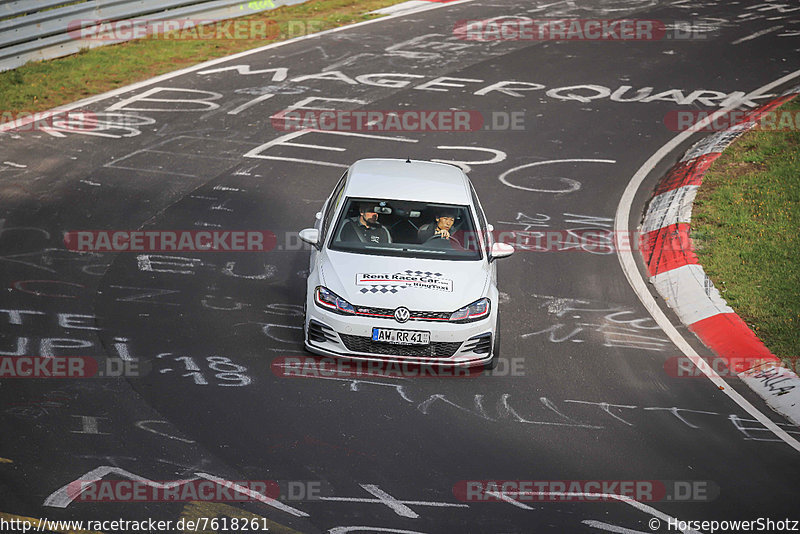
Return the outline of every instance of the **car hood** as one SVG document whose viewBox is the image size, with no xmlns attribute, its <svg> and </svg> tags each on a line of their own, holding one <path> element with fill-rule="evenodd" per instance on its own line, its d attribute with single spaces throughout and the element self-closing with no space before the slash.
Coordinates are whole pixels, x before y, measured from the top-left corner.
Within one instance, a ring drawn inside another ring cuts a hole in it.
<svg viewBox="0 0 800 534">
<path fill-rule="evenodd" d="M 329 289 L 354 305 L 388 308 L 404 306 L 412 310 L 445 312 L 454 311 L 484 296 L 489 276 L 489 268 L 485 260 L 467 261 L 453 261 L 366 255 L 327 250 L 319 258 L 322 283 Z"/>
</svg>

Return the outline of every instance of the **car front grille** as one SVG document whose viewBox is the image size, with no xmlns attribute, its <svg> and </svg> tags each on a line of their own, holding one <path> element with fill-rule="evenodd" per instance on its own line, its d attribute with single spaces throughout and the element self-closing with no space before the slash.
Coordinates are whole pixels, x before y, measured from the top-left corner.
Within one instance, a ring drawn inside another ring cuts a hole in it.
<svg viewBox="0 0 800 534">
<path fill-rule="evenodd" d="M 410 311 L 410 321 L 447 321 L 452 314 L 452 312 L 439 312 L 417 311 Z M 394 309 L 359 306 L 355 306 L 356 314 L 364 316 L 372 316 L 388 318 L 394 318 Z"/>
<path fill-rule="evenodd" d="M 428 345 L 401 345 L 375 342 L 369 337 L 340 334 L 340 336 L 346 348 L 354 352 L 390 356 L 418 357 L 439 358 L 449 358 L 453 356 L 461 344 L 460 342 L 433 342 Z"/>
</svg>

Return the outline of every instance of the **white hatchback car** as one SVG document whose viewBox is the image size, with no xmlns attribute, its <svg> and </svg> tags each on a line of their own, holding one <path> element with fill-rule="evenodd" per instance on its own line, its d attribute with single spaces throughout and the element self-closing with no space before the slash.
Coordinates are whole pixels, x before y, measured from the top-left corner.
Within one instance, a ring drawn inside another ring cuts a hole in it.
<svg viewBox="0 0 800 534">
<path fill-rule="evenodd" d="M 358 360 L 463 366 L 493 366 L 498 354 L 498 295 L 495 259 L 510 256 L 514 247 L 492 241 L 491 230 L 468 177 L 456 165 L 395 159 L 363 159 L 353 164 L 342 176 L 318 216 L 315 227 L 300 231 L 300 239 L 312 245 L 305 309 L 304 335 L 306 348 L 313 353 Z"/>
</svg>

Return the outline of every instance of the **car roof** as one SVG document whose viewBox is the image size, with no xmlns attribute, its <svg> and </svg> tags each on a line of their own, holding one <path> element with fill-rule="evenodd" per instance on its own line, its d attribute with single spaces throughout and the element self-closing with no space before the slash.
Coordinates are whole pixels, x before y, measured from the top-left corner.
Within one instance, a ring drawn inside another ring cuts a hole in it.
<svg viewBox="0 0 800 534">
<path fill-rule="evenodd" d="M 470 205 L 471 201 L 466 176 L 461 169 L 453 165 L 424 161 L 408 161 L 403 159 L 371 158 L 357 161 L 350 167 L 350 174 L 345 193 L 348 197 L 381 198 L 403 200 L 413 200 L 447 204 Z"/>
</svg>

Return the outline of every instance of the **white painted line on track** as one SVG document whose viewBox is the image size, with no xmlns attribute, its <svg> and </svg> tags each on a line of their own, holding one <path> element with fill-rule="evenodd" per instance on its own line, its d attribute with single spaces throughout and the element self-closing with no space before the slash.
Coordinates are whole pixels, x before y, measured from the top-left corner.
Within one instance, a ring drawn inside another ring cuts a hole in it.
<svg viewBox="0 0 800 534">
<path fill-rule="evenodd" d="M 779 438 L 800 453 L 800 443 L 730 387 L 696 352 L 667 317 L 649 291 L 645 281 L 639 271 L 631 247 L 623 246 L 619 241 L 621 237 L 629 228 L 629 216 L 635 195 L 645 179 L 660 161 L 666 157 L 695 132 L 689 129 L 674 137 L 653 154 L 637 171 L 630 180 L 619 202 L 615 217 L 614 225 L 615 245 L 622 270 L 640 301 L 673 343 L 727 396 Z M 800 76 L 799 69 L 757 89 L 744 97 L 743 102 L 775 88 Z M 698 123 L 696 128 L 701 129 L 714 121 L 718 117 L 738 107 L 730 106 L 716 111 Z"/>
<path fill-rule="evenodd" d="M 129 92 L 134 90 L 223 63 L 275 48 L 294 43 L 375 23 L 391 20 L 412 13 L 418 13 L 473 2 L 477 0 L 458 0 L 448 3 L 432 3 L 428 6 L 422 6 L 412 11 L 407 11 L 379 18 L 339 27 L 267 45 L 228 56 L 211 60 L 183 69 L 171 72 L 132 84 L 98 95 L 81 100 L 65 106 L 61 106 L 42 113 L 50 113 L 56 111 L 68 111 L 85 106 Z M 0 124 L 0 132 L 20 128 L 33 121 L 33 117 L 29 119 L 20 119 Z"/>
</svg>

